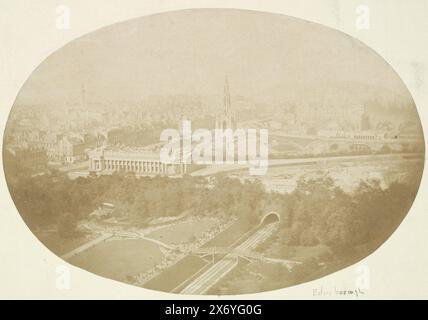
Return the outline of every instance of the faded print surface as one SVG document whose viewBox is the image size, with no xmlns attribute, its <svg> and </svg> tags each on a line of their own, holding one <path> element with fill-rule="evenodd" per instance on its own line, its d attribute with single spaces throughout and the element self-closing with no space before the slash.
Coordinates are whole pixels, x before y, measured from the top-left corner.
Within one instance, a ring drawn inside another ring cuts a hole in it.
<svg viewBox="0 0 428 320">
<path fill-rule="evenodd" d="M 4 168 L 11 195 L 21 216 L 35 235 L 52 251 L 74 265 L 99 275 L 154 290 L 190 294 L 238 294 L 278 289 L 312 280 L 341 269 L 364 258 L 386 241 L 407 214 L 418 190 L 424 163 L 424 141 L 420 122 L 412 97 L 398 76 L 386 62 L 369 48 L 351 37 L 320 25 L 285 16 L 249 11 L 206 9 L 171 12 L 137 19 L 104 28 L 73 41 L 47 58 L 34 72 L 19 93 L 7 123 L 3 152 Z M 260 175 L 250 175 L 249 147 L 255 146 L 256 157 L 262 158 L 262 131 L 267 133 L 267 170 Z M 245 144 L 240 144 L 237 136 L 224 140 L 224 150 L 216 151 L 214 142 L 209 148 L 201 148 L 202 136 L 214 139 L 216 131 L 245 131 Z M 225 161 L 204 164 L 185 160 L 188 154 L 204 156 L 210 150 Z M 179 161 L 165 163 L 160 154 L 167 144 L 175 145 Z M 160 139 L 168 128 L 179 135 Z M 191 143 L 183 138 L 190 123 Z M 240 163 L 238 157 L 241 146 L 247 152 Z"/>
</svg>

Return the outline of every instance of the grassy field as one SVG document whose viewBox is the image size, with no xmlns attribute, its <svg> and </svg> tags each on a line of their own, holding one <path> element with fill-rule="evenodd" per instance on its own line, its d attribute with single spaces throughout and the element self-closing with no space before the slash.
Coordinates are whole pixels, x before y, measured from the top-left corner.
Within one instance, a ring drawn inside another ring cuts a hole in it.
<svg viewBox="0 0 428 320">
<path fill-rule="evenodd" d="M 299 261 L 303 262 L 311 259 L 319 257 L 330 252 L 330 250 L 327 246 L 323 245 L 309 246 L 283 246 L 282 244 L 274 243 L 269 247 L 264 250 L 265 256 L 276 258 L 287 259 Z"/>
<path fill-rule="evenodd" d="M 149 237 L 164 242 L 168 244 L 174 244 L 186 242 L 190 242 L 197 238 L 201 237 L 204 233 L 212 228 L 216 224 L 214 220 L 210 219 L 201 219 L 199 220 L 191 220 L 180 222 L 176 224 L 154 231 L 147 235 Z"/>
<path fill-rule="evenodd" d="M 135 240 L 119 240 L 103 242 L 83 252 L 69 260 L 71 264 L 101 276 L 120 281 L 125 281 L 130 277 L 135 276 L 140 273 L 152 268 L 163 259 L 163 255 L 157 245 L 145 240 L 139 239 Z"/>
<path fill-rule="evenodd" d="M 169 268 L 164 271 L 160 274 L 149 281 L 144 285 L 144 288 L 167 292 L 170 292 L 190 277 L 207 264 L 207 262 L 200 258 L 196 256 L 188 255 Z"/>
<path fill-rule="evenodd" d="M 240 219 L 234 223 L 228 228 L 220 233 L 215 237 L 206 243 L 205 243 L 203 247 L 227 247 L 231 245 L 236 241 L 244 234 L 251 229 L 252 225 L 247 221 Z"/>
</svg>

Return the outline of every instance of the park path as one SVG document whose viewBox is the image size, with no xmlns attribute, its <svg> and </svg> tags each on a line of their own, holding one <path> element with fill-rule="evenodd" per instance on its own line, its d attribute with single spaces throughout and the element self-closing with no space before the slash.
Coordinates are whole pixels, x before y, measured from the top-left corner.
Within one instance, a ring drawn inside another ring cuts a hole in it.
<svg viewBox="0 0 428 320">
<path fill-rule="evenodd" d="M 111 233 L 106 233 L 104 234 L 103 234 L 99 237 L 86 243 L 71 251 L 61 256 L 62 259 L 67 260 L 76 255 L 98 244 L 99 243 L 104 241 L 108 239 L 114 235 Z"/>
</svg>

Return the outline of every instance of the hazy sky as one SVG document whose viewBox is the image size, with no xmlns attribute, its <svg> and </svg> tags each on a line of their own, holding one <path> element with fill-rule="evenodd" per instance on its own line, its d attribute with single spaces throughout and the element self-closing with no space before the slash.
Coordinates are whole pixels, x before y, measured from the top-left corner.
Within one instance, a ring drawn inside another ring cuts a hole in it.
<svg viewBox="0 0 428 320">
<path fill-rule="evenodd" d="M 101 103 L 122 100 L 138 101 L 148 95 L 167 94 L 222 94 L 224 77 L 228 73 L 232 95 L 240 95 L 259 100 L 280 100 L 298 95 L 302 99 L 323 86 L 354 82 L 387 89 L 406 97 L 408 92 L 393 70 L 375 53 L 357 40 L 337 31 L 316 24 L 285 16 L 247 11 L 205 9 L 180 11 L 141 18 L 103 28 L 70 43 L 50 56 L 36 69 L 19 94 L 17 103 L 46 104 L 80 103 L 83 82 L 86 89 L 88 101 Z"/>
</svg>

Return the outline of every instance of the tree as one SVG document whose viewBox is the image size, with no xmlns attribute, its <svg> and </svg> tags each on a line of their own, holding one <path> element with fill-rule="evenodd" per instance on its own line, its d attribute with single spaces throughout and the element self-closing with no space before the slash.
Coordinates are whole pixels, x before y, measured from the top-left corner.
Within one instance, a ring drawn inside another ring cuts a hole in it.
<svg viewBox="0 0 428 320">
<path fill-rule="evenodd" d="M 74 216 L 70 213 L 65 213 L 60 217 L 58 221 L 57 228 L 58 233 L 61 238 L 70 238 L 74 236 L 76 234 L 77 222 Z"/>
</svg>

